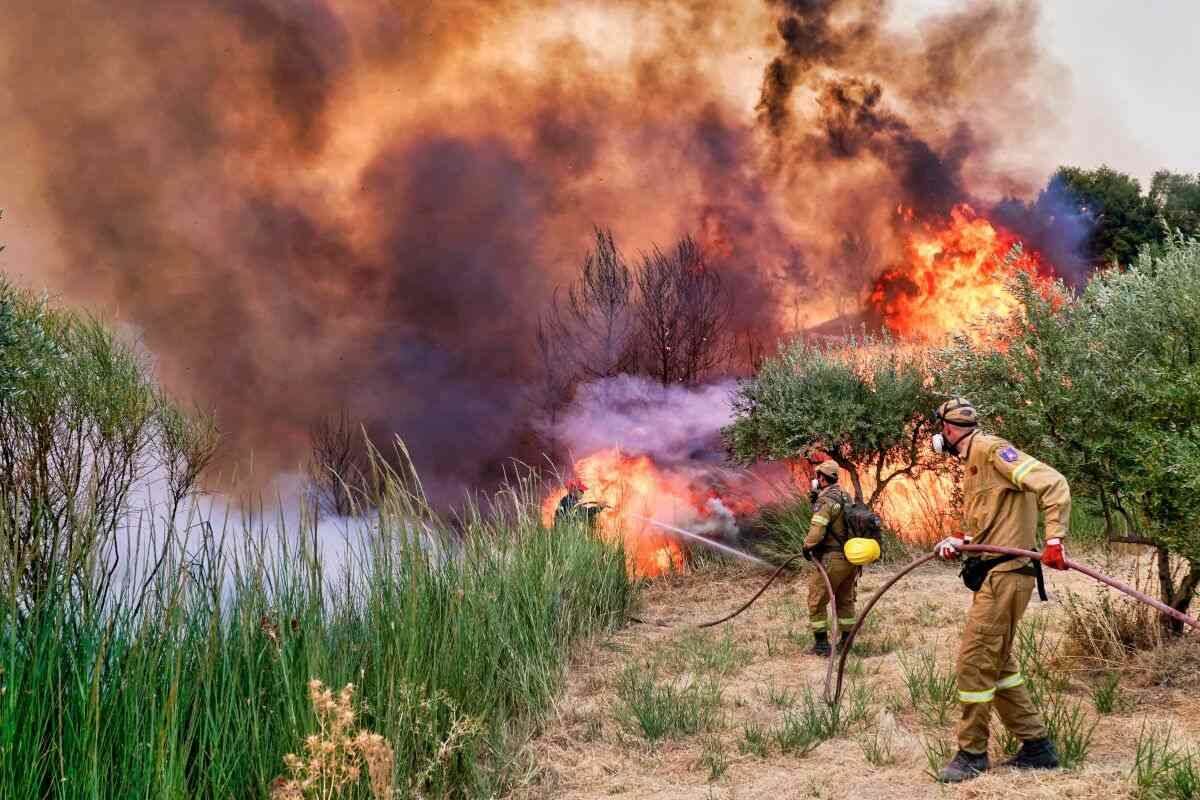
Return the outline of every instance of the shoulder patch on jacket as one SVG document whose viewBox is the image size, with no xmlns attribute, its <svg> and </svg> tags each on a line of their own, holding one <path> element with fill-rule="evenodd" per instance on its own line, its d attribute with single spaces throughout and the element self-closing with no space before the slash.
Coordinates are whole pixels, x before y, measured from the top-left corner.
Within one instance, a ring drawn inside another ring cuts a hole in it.
<svg viewBox="0 0 1200 800">
<path fill-rule="evenodd" d="M 1010 445 L 1002 448 L 998 453 L 1001 459 L 1008 463 L 1015 463 L 1019 457 L 1018 451 Z"/>
</svg>

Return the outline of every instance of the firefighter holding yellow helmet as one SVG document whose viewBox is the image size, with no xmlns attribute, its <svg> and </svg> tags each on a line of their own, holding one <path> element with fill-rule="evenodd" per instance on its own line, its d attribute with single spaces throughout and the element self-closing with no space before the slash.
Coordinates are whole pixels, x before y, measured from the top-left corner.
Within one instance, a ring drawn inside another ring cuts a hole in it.
<svg viewBox="0 0 1200 800">
<path fill-rule="evenodd" d="M 988 769 L 989 719 L 993 708 L 1008 731 L 1022 742 L 1018 754 L 1004 765 L 1022 768 L 1058 768 L 1058 758 L 1043 721 L 1029 696 L 1012 648 L 1017 626 L 1031 598 L 1036 578 L 1040 581 L 1040 565 L 1025 558 L 992 556 L 967 560 L 963 572 L 964 582 L 975 592 L 960 643 L 957 672 L 961 717 L 957 731 L 959 751 L 940 773 L 939 782 L 967 781 Z M 1071 500 L 1069 486 L 1061 473 L 1018 450 L 1005 440 L 978 430 L 978 415 L 971 403 L 959 397 L 942 404 L 936 414 L 942 430 L 933 439 L 934 450 L 957 458 L 963 466 L 964 533 L 944 539 L 934 547 L 941 559 L 957 559 L 964 542 L 1034 550 L 1039 509 L 1045 515 L 1046 542 L 1041 563 L 1059 569 L 1067 569 L 1062 541 L 1067 534 Z"/>
</svg>

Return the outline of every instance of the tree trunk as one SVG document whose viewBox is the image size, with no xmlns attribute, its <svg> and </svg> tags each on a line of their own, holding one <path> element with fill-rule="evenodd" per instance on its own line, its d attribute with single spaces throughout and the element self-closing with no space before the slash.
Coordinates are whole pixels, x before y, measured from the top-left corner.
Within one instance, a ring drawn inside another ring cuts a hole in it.
<svg viewBox="0 0 1200 800">
<path fill-rule="evenodd" d="M 1187 612 L 1200 584 L 1200 562 L 1189 561 L 1189 568 L 1188 572 L 1169 600 L 1164 601 L 1183 614 Z M 1178 636 L 1184 632 L 1183 623 L 1171 618 L 1170 622 L 1170 630 Z"/>
<path fill-rule="evenodd" d="M 860 476 L 856 467 L 853 463 L 838 460 L 837 462 L 841 468 L 845 469 L 849 473 L 854 491 L 854 497 L 856 502 L 863 502 L 863 493 Z"/>
<path fill-rule="evenodd" d="M 1157 568 L 1161 600 L 1177 610 L 1186 613 L 1200 583 L 1200 563 L 1189 560 L 1189 570 L 1177 588 L 1171 574 L 1169 549 L 1158 545 L 1157 550 Z M 1164 615 L 1161 619 L 1165 630 L 1174 635 L 1183 634 L 1183 624 Z"/>
</svg>

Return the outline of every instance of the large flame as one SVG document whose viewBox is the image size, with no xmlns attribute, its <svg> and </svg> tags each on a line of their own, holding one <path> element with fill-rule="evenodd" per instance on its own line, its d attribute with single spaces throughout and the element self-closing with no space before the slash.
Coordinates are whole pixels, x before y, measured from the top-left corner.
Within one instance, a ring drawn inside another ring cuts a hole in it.
<svg viewBox="0 0 1200 800">
<path fill-rule="evenodd" d="M 910 234 L 905 245 L 905 263 L 882 274 L 875 284 L 869 300 L 890 331 L 905 340 L 920 342 L 936 342 L 957 331 L 973 333 L 970 326 L 989 315 L 1005 316 L 1015 309 L 1016 301 L 1006 290 L 1007 280 L 1018 272 L 1024 272 L 1040 283 L 1048 284 L 1053 272 L 1036 251 L 1025 249 L 1011 261 L 1008 254 L 1019 241 L 1015 235 L 978 214 L 968 205 L 959 205 L 952 210 L 949 220 L 943 225 L 924 224 Z"/>
<path fill-rule="evenodd" d="M 623 541 L 630 574 L 639 577 L 655 577 L 684 568 L 684 554 L 679 544 L 671 535 L 649 524 L 644 518 L 671 520 L 691 512 L 694 505 L 688 488 L 657 467 L 649 456 L 626 454 L 615 448 L 601 451 L 579 460 L 574 466 L 575 475 L 588 487 L 582 499 L 605 507 L 597 517 L 597 532 L 608 541 Z M 543 504 L 543 520 L 547 526 L 553 525 L 555 511 L 566 490 L 560 489 L 548 495 Z"/>
<path fill-rule="evenodd" d="M 899 208 L 899 225 L 907 230 L 900 263 L 877 278 L 868 300 L 889 330 L 907 347 L 920 351 L 956 332 L 966 332 L 979 344 L 1002 347 L 1002 340 L 975 325 L 990 315 L 1005 317 L 1015 310 L 1018 302 L 1007 290 L 1008 281 L 1017 273 L 1027 273 L 1039 286 L 1049 288 L 1055 272 L 1035 250 L 1023 249 L 1010 258 L 1019 237 L 961 204 L 944 221 L 920 223 L 911 209 Z M 685 558 L 679 541 L 644 521 L 648 517 L 679 525 L 705 525 L 709 519 L 726 517 L 734 528 L 732 507 L 744 517 L 754 513 L 757 504 L 749 497 L 730 498 L 699 485 L 683 471 L 660 469 L 650 457 L 605 450 L 578 461 L 573 468 L 589 487 L 584 499 L 607 505 L 597 522 L 601 536 L 624 541 L 631 573 L 649 578 L 683 568 Z M 945 470 L 925 470 L 915 477 L 901 476 L 890 482 L 876 509 L 901 538 L 918 545 L 952 533 L 954 476 Z M 813 475 L 810 463 L 797 461 L 790 464 L 796 485 L 806 491 Z M 564 490 L 548 497 L 543 511 L 549 525 Z M 856 348 L 846 350 L 843 357 L 855 364 L 870 357 L 870 352 Z M 863 495 L 870 498 L 873 488 L 872 470 L 863 470 L 860 476 Z M 843 475 L 843 486 L 851 487 L 850 475 Z"/>
</svg>

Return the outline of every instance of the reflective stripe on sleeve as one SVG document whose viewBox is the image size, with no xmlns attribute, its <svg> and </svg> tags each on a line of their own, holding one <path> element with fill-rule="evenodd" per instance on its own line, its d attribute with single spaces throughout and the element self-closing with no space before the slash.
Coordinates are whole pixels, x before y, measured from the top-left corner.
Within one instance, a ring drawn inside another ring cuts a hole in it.
<svg viewBox="0 0 1200 800">
<path fill-rule="evenodd" d="M 973 692 L 960 690 L 958 694 L 960 702 L 969 704 L 991 702 L 994 698 L 995 688 L 982 691 L 977 691 Z"/>
<path fill-rule="evenodd" d="M 814 515 L 811 520 L 812 523 L 823 526 L 827 525 L 829 523 L 829 519 L 823 515 Z"/>
<path fill-rule="evenodd" d="M 1014 471 L 1011 478 L 1012 483 L 1018 488 L 1023 488 L 1021 482 L 1026 475 L 1039 463 L 1036 459 L 1028 459 L 1018 467 Z"/>
</svg>

